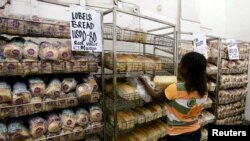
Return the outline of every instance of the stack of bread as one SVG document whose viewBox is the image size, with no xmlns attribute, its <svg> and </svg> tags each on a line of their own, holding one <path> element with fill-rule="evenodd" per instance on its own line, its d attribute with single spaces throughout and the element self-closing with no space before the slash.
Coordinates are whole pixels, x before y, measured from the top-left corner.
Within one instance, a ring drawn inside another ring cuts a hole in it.
<svg viewBox="0 0 250 141">
<path fill-rule="evenodd" d="M 203 110 L 201 113 L 201 114 L 198 121 L 201 126 L 204 126 L 210 123 L 213 123 L 214 119 L 215 121 L 215 116 L 211 113 L 207 111 Z"/>
</svg>

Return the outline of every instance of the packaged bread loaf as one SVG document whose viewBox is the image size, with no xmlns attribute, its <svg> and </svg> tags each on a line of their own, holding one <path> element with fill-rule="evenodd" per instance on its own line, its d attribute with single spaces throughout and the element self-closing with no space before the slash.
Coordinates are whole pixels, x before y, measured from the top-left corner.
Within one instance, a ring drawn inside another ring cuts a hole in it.
<svg viewBox="0 0 250 141">
<path fill-rule="evenodd" d="M 22 66 L 20 62 L 18 60 L 10 58 L 6 58 L 8 59 L 5 59 L 5 67 L 4 71 L 5 70 L 7 74 L 13 75 L 22 74 L 23 72 Z"/>
<path fill-rule="evenodd" d="M 9 123 L 8 128 L 8 134 L 11 141 L 18 141 L 23 140 L 30 137 L 29 131 L 28 130 L 24 125 L 23 121 L 19 120 L 13 120 Z"/>
<path fill-rule="evenodd" d="M 47 132 L 46 136 L 47 140 L 48 141 L 59 141 L 60 140 L 59 136 L 60 132 L 58 133 L 53 133 Z"/>
<path fill-rule="evenodd" d="M 47 125 L 48 129 L 48 132 L 53 133 L 58 133 L 61 129 L 60 119 L 58 115 L 55 113 L 50 113 L 47 115 L 47 119 L 48 127 Z"/>
<path fill-rule="evenodd" d="M 79 58 L 75 61 L 79 64 L 79 71 L 82 72 L 87 72 L 88 70 L 88 60 L 86 56 L 84 57 Z"/>
<path fill-rule="evenodd" d="M 4 55 L 4 47 L 7 43 L 8 42 L 8 38 L 1 36 L 0 37 L 0 57 L 3 57 Z M 1 22 L 0 23 L 0 27 L 2 30 L 1 26 Z M 0 20 L 1 21 L 1 17 Z"/>
<path fill-rule="evenodd" d="M 60 137 L 59 141 L 68 141 L 72 139 L 72 132 L 68 130 L 63 130 L 65 129 L 61 130 L 60 135 L 60 136 L 59 139 Z"/>
<path fill-rule="evenodd" d="M 82 108 L 78 108 L 76 111 L 76 123 L 81 126 L 86 126 L 88 124 L 89 120 L 89 114 L 86 109 Z"/>
<path fill-rule="evenodd" d="M 43 80 L 42 80 L 38 78 L 32 78 L 30 79 L 29 80 L 29 88 L 33 97 L 44 97 L 45 95 L 46 90 L 46 86 Z"/>
<path fill-rule="evenodd" d="M 7 141 L 7 134 L 8 136 L 7 132 L 7 128 L 5 124 L 1 123 L 0 124 L 0 140 L 3 141 Z"/>
<path fill-rule="evenodd" d="M 58 59 L 59 55 L 59 53 L 58 48 L 51 44 L 52 43 L 46 42 L 42 42 L 40 45 L 39 53 L 39 57 L 43 60 L 51 60 L 56 61 Z"/>
<path fill-rule="evenodd" d="M 67 93 L 72 91 L 75 90 L 77 83 L 77 81 L 73 78 L 65 78 L 62 82 L 62 86 L 61 87 L 63 92 Z"/>
<path fill-rule="evenodd" d="M 40 60 L 42 61 L 39 61 L 38 66 L 41 74 L 42 73 L 47 73 L 45 74 L 49 73 L 52 73 L 52 66 L 50 62 L 44 61 Z"/>
<path fill-rule="evenodd" d="M 63 129 L 68 130 L 73 130 L 74 126 L 75 128 L 76 120 L 75 113 L 70 109 L 66 109 L 62 111 L 62 114 L 60 118 L 61 118 L 61 124 Z"/>
<path fill-rule="evenodd" d="M 88 109 L 90 116 L 90 121 L 97 122 L 103 121 L 102 120 L 102 110 L 99 106 L 93 105 L 91 105 Z"/>
<path fill-rule="evenodd" d="M 56 98 L 56 107 L 54 108 L 62 109 L 63 108 L 67 108 L 68 107 L 67 102 L 67 97 L 60 97 Z M 61 93 L 63 93 L 62 91 Z"/>
<path fill-rule="evenodd" d="M 19 60 L 23 58 L 22 57 L 24 42 L 25 40 L 23 38 L 19 37 L 16 37 L 12 39 L 10 43 L 6 44 L 4 47 L 4 57 L 7 58 L 11 58 Z"/>
<path fill-rule="evenodd" d="M 30 92 L 27 90 L 27 86 L 26 84 L 21 82 L 18 82 L 14 84 L 13 87 L 13 91 L 12 104 L 17 105 L 28 103 L 30 102 L 31 96 Z"/>
<path fill-rule="evenodd" d="M 28 33 L 32 35 L 41 35 L 42 33 L 42 26 L 41 22 L 43 22 L 40 20 L 42 19 L 37 16 L 31 16 L 30 19 L 32 21 L 27 23 L 27 27 L 26 28 Z"/>
<path fill-rule="evenodd" d="M 68 23 L 66 22 L 60 22 L 62 21 L 58 22 L 55 24 L 55 31 L 56 35 L 54 36 L 61 37 L 70 37 L 70 27 Z"/>
<path fill-rule="evenodd" d="M 149 109 L 142 107 L 138 107 L 134 110 L 136 110 L 136 112 L 138 112 L 144 115 L 146 119 L 146 123 L 147 122 L 151 121 L 153 116 L 152 115 L 151 111 Z"/>
<path fill-rule="evenodd" d="M 47 88 L 46 89 L 46 95 L 50 97 L 51 98 L 58 98 L 64 96 L 63 94 L 65 94 L 61 92 L 61 82 L 60 80 L 55 78 L 56 79 L 52 79 L 49 84 Z"/>
<path fill-rule="evenodd" d="M 34 116 L 34 117 L 29 118 L 29 127 L 30 133 L 33 138 L 36 138 L 41 136 L 45 134 L 47 130 L 47 125 L 46 121 L 42 118 L 38 116 Z"/>
<path fill-rule="evenodd" d="M 68 72 L 79 72 L 80 70 L 79 62 L 74 59 L 72 59 L 66 62 L 65 63 L 65 69 L 66 67 L 65 71 Z"/>
<path fill-rule="evenodd" d="M 177 80 L 176 76 L 155 76 L 153 82 L 155 83 L 156 87 L 160 89 L 164 89 L 168 87 L 167 86 L 173 83 L 177 83 Z"/>
<path fill-rule="evenodd" d="M 78 101 L 76 95 L 76 93 L 75 92 L 71 92 L 71 93 L 66 94 L 67 98 L 67 106 L 72 107 L 77 106 L 78 105 Z"/>
<path fill-rule="evenodd" d="M 56 105 L 56 101 L 53 99 L 49 98 L 45 98 L 43 102 L 43 111 L 50 111 L 54 109 Z"/>
<path fill-rule="evenodd" d="M 39 49 L 39 45 L 36 43 L 30 40 L 29 40 L 25 42 L 23 50 L 23 57 L 27 59 L 32 59 L 36 60 L 38 59 Z"/>
<path fill-rule="evenodd" d="M 52 64 L 52 71 L 55 72 L 64 72 L 65 67 L 64 64 L 65 66 L 64 61 L 56 60 L 58 61 L 53 61 Z"/>
<path fill-rule="evenodd" d="M 91 78 L 92 79 L 88 79 L 86 83 L 81 84 L 76 87 L 76 93 L 78 98 L 88 101 L 90 101 L 91 97 L 91 93 L 96 90 L 98 89 L 98 88 L 97 84 L 95 80 Z"/>
<path fill-rule="evenodd" d="M 32 114 L 37 113 L 42 111 L 43 110 L 43 106 L 42 99 L 41 97 L 32 97 L 30 103 L 29 107 L 31 115 Z"/>
<path fill-rule="evenodd" d="M 30 74 L 37 74 L 39 71 L 39 69 L 37 61 L 32 59 L 23 59 L 22 63 L 23 69 L 25 75 Z"/>
<path fill-rule="evenodd" d="M 103 125 L 102 122 L 92 122 L 91 124 L 92 128 L 92 132 L 93 134 L 102 132 L 103 129 L 102 126 Z"/>
<path fill-rule="evenodd" d="M 14 108 L 13 110 L 13 108 L 10 104 L 4 103 L 5 104 L 0 104 L 0 119 L 4 119 L 13 115 Z"/>
<path fill-rule="evenodd" d="M 5 82 L 0 82 L 0 103 L 3 103 L 10 102 L 12 98 L 11 93 L 11 87 Z"/>
<path fill-rule="evenodd" d="M 8 19 L 8 33 L 12 34 L 16 34 L 23 35 L 25 32 L 25 27 L 26 21 L 24 21 L 17 19 Z"/>
<path fill-rule="evenodd" d="M 60 60 L 64 60 L 69 61 L 71 58 L 72 57 L 71 46 L 67 46 L 66 44 L 60 43 L 59 52 L 59 58 Z"/>
<path fill-rule="evenodd" d="M 0 17 L 0 28 L 2 32 L 7 32 L 8 28 L 8 19 L 3 17 Z"/>
<path fill-rule="evenodd" d="M 134 100 L 139 99 L 139 97 L 136 90 L 136 87 L 131 84 L 127 82 L 121 83 L 123 82 L 119 82 L 117 85 L 117 87 L 118 95 L 122 98 L 128 100 Z M 112 89 L 111 93 L 113 91 Z"/>
<path fill-rule="evenodd" d="M 84 135 L 84 131 L 82 127 L 80 126 L 76 126 L 73 130 L 73 140 L 79 140 L 83 139 Z"/>
<path fill-rule="evenodd" d="M 54 20 L 47 19 L 43 19 L 44 24 L 43 22 L 42 27 L 42 34 L 46 36 L 55 36 L 55 27 Z"/>
<path fill-rule="evenodd" d="M 0 58 L 0 76 L 6 75 L 4 74 L 6 73 L 5 60 L 3 58 Z"/>
</svg>

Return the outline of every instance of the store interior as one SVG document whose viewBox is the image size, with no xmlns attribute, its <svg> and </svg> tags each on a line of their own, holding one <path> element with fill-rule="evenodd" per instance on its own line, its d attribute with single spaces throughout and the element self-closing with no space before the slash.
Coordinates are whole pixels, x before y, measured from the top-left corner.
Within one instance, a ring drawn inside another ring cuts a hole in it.
<svg viewBox="0 0 250 141">
<path fill-rule="evenodd" d="M 59 141 L 74 140 L 97 141 L 105 140 L 110 141 L 135 141 L 139 139 L 143 141 L 157 141 L 167 135 L 164 118 L 168 116 L 167 105 L 163 102 L 156 102 L 151 98 L 138 80 L 138 76 L 142 76 L 157 87 L 162 88 L 177 82 L 179 62 L 186 53 L 195 51 L 195 38 L 205 37 L 205 55 L 207 60 L 208 92 L 208 98 L 203 107 L 198 121 L 201 127 L 201 141 L 208 140 L 208 125 L 244 125 L 250 123 L 250 88 L 249 81 L 250 21 L 248 17 L 250 1 L 246 0 L 136 0 L 24 0 L 0 0 L 0 7 L 0 140 L 7 141 Z M 100 23 L 93 23 L 100 26 L 97 38 L 102 48 L 98 51 L 91 51 L 73 50 L 71 36 L 71 4 L 84 7 L 88 10 L 92 10 L 99 15 Z M 236 46 L 238 55 L 237 59 L 231 57 L 228 45 L 232 42 Z"/>
</svg>

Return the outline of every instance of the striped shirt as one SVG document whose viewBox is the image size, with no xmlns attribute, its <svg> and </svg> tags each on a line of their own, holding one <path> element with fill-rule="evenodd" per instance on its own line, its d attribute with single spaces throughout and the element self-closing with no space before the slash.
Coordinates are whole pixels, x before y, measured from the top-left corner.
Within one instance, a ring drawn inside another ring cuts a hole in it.
<svg viewBox="0 0 250 141">
<path fill-rule="evenodd" d="M 185 133 L 192 132 L 197 130 L 201 127 L 198 123 L 198 118 L 202 108 L 202 104 L 204 104 L 207 98 L 207 95 L 203 96 L 205 97 L 200 97 L 197 91 L 191 92 L 192 93 L 187 93 L 184 83 L 178 83 L 176 84 L 172 84 L 168 86 L 165 90 L 165 95 L 169 101 L 167 101 L 167 118 L 166 118 L 168 126 L 167 127 L 167 131 L 169 135 L 177 135 Z"/>
</svg>

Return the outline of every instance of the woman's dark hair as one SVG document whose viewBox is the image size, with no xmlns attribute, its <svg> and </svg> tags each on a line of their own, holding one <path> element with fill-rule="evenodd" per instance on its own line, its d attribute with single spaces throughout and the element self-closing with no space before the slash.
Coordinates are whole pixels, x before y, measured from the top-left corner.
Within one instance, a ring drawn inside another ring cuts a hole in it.
<svg viewBox="0 0 250 141">
<path fill-rule="evenodd" d="M 192 52 L 188 53 L 183 56 L 179 65 L 179 73 L 180 77 L 184 80 L 186 89 L 188 93 L 195 91 L 197 91 L 201 97 L 205 95 L 207 92 L 207 82 L 206 69 L 207 63 L 206 59 L 203 55 L 196 52 Z"/>
</svg>

